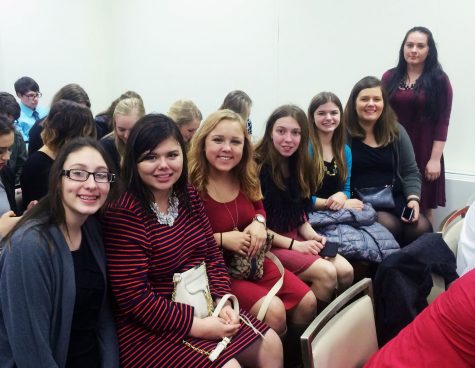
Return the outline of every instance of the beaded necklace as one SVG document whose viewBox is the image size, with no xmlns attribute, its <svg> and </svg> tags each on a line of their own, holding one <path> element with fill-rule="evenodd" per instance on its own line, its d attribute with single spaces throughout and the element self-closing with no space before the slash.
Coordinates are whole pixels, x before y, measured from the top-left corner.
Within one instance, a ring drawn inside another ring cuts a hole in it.
<svg viewBox="0 0 475 368">
<path fill-rule="evenodd" d="M 327 167 L 328 166 L 324 164 L 324 168 L 325 174 L 332 177 L 338 174 L 338 167 L 334 158 L 332 161 L 333 164 L 331 168 L 331 172 Z"/>
<path fill-rule="evenodd" d="M 410 80 L 408 76 L 406 75 L 400 82 L 398 86 L 399 89 L 404 90 L 413 90 L 415 87 L 418 81 L 418 79 L 417 79 L 412 83 L 408 83 Z"/>
<path fill-rule="evenodd" d="M 152 210 L 155 214 L 157 218 L 158 223 L 164 225 L 168 225 L 169 227 L 173 226 L 174 222 L 178 216 L 179 199 L 173 193 L 168 199 L 168 204 L 169 204 L 167 213 L 161 212 L 159 206 L 156 202 L 152 202 L 150 206 Z"/>
</svg>

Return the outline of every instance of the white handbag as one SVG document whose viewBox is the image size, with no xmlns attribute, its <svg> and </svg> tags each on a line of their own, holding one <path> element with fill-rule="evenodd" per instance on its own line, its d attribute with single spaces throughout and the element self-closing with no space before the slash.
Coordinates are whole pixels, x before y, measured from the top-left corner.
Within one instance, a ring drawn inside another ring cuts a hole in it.
<svg viewBox="0 0 475 368">
<path fill-rule="evenodd" d="M 173 277 L 174 289 L 172 296 L 173 301 L 190 305 L 194 307 L 194 316 L 200 318 L 204 318 L 209 316 L 213 316 L 217 317 L 228 300 L 232 302 L 235 313 L 239 315 L 239 304 L 236 296 L 229 294 L 223 296 L 215 309 L 209 287 L 205 263 L 202 263 L 182 273 L 175 273 Z M 229 343 L 232 338 L 224 337 L 212 352 L 207 352 L 195 347 L 183 339 L 183 343 L 198 352 L 207 355 L 211 361 L 216 360 Z M 250 320 L 245 316 L 241 315 L 240 320 L 247 325 L 252 328 L 255 333 L 264 337 L 252 324 Z"/>
<path fill-rule="evenodd" d="M 214 307 L 213 299 L 210 292 L 205 263 L 203 261 L 202 263 L 182 273 L 175 273 L 173 277 L 174 289 L 172 296 L 172 301 L 190 305 L 194 307 L 194 316 L 200 318 L 204 318 L 212 315 Z"/>
<path fill-rule="evenodd" d="M 238 300 L 236 296 L 232 294 L 225 294 L 221 299 L 213 313 L 212 316 L 217 317 L 228 300 L 232 302 L 234 312 L 240 316 L 239 319 L 253 330 L 255 334 L 260 335 L 263 339 L 264 336 L 258 329 L 253 326 L 251 321 L 244 315 L 239 315 L 239 308 L 239 304 Z M 212 361 L 216 360 L 229 343 L 231 341 L 231 337 L 224 337 L 218 344 L 214 350 L 209 354 L 209 359 Z"/>
</svg>

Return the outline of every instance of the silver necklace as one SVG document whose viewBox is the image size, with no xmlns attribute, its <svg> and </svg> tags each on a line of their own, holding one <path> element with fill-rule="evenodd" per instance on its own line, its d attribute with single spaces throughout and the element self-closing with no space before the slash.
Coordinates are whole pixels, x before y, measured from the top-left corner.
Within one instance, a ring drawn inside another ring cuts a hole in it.
<svg viewBox="0 0 475 368">
<path fill-rule="evenodd" d="M 236 220 L 235 222 L 234 217 L 228 207 L 226 203 L 223 202 L 222 204 L 223 204 L 227 211 L 230 216 L 234 226 L 233 229 L 233 230 L 238 231 L 239 213 L 237 207 L 236 197 L 234 200 L 236 215 Z"/>
<path fill-rule="evenodd" d="M 169 204 L 167 213 L 161 212 L 159 206 L 156 202 L 152 202 L 150 206 L 152 210 L 155 214 L 157 218 L 158 223 L 164 225 L 168 225 L 169 227 L 173 226 L 174 222 L 178 216 L 178 212 L 179 202 L 178 198 L 173 194 L 168 198 L 168 204 Z"/>
</svg>

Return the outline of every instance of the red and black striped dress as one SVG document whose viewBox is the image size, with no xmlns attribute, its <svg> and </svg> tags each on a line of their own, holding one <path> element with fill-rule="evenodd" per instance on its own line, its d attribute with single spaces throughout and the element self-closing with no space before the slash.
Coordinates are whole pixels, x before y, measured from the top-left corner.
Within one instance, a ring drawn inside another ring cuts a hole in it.
<svg viewBox="0 0 475 368">
<path fill-rule="evenodd" d="M 219 342 L 187 337 L 193 323 L 193 308 L 189 305 L 171 302 L 173 287 L 172 277 L 175 272 L 183 272 L 205 261 L 212 295 L 215 299 L 231 292 L 230 282 L 222 256 L 215 241 L 201 201 L 195 190 L 189 187 L 192 212 L 180 206 L 178 216 L 172 227 L 158 223 L 156 216 L 148 213 L 131 193 L 126 192 L 106 209 L 103 219 L 103 232 L 107 255 L 109 279 L 114 299 L 114 313 L 118 331 L 121 367 L 219 367 L 259 338 L 250 328 L 242 324 L 238 333 L 216 361 L 212 363 L 208 358 L 183 344 L 183 339 L 201 349 L 211 352 Z M 268 327 L 241 310 L 252 320 L 254 325 L 262 332 L 267 331 Z"/>
</svg>

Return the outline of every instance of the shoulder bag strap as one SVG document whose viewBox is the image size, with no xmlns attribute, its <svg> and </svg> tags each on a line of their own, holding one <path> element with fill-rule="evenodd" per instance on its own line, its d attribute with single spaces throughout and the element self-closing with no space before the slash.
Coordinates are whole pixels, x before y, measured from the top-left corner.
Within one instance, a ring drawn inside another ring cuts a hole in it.
<svg viewBox="0 0 475 368">
<path fill-rule="evenodd" d="M 259 310 L 257 317 L 258 320 L 263 321 L 266 314 L 268 308 L 272 299 L 278 292 L 281 288 L 283 284 L 284 274 L 285 271 L 283 266 L 279 259 L 271 252 L 267 252 L 266 257 L 270 259 L 278 268 L 281 275 L 279 279 L 269 291 L 266 296 Z"/>
</svg>

